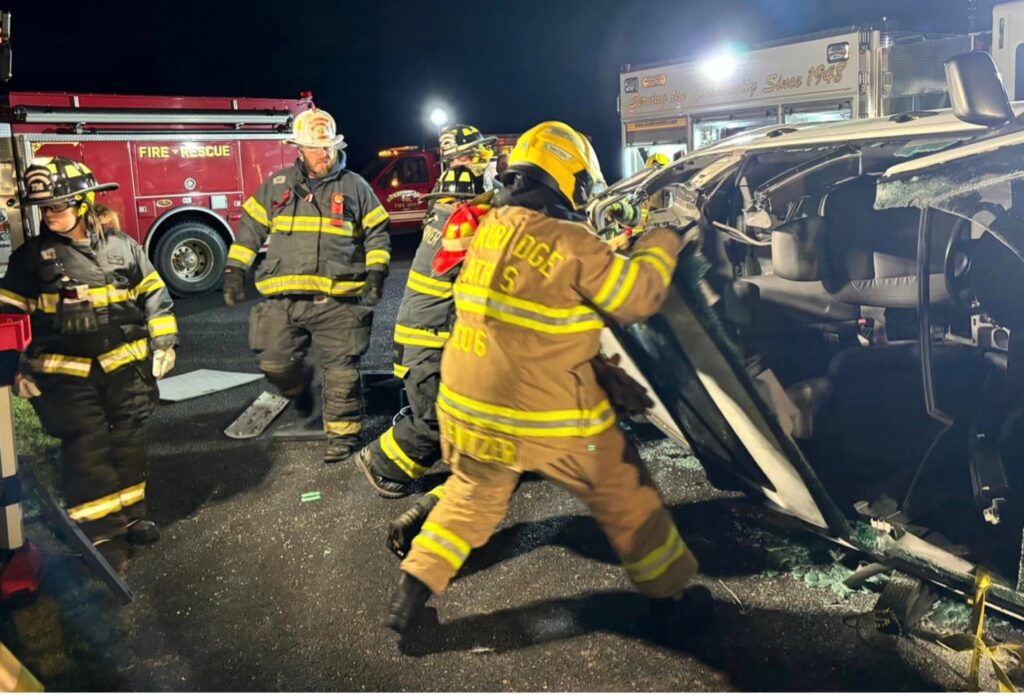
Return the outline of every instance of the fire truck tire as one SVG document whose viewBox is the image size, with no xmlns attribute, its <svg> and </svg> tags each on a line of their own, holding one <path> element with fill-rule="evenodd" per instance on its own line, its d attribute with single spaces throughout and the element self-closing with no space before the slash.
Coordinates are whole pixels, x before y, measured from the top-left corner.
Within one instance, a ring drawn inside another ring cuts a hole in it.
<svg viewBox="0 0 1024 695">
<path fill-rule="evenodd" d="M 224 240 L 212 226 L 197 220 L 186 220 L 174 224 L 163 233 L 157 243 L 154 260 L 155 267 L 174 296 L 185 296 L 201 294 L 219 287 L 226 264 L 227 246 Z"/>
</svg>

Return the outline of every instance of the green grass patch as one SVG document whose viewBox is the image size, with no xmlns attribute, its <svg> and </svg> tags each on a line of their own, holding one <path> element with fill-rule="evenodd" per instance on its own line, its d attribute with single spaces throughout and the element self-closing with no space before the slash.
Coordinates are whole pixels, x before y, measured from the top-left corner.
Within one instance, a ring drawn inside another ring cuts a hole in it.
<svg viewBox="0 0 1024 695">
<path fill-rule="evenodd" d="M 59 440 L 45 433 L 35 411 L 27 400 L 20 398 L 12 397 L 16 450 L 19 455 L 26 456 L 45 457 L 54 449 L 59 448 L 60 444 Z"/>
</svg>

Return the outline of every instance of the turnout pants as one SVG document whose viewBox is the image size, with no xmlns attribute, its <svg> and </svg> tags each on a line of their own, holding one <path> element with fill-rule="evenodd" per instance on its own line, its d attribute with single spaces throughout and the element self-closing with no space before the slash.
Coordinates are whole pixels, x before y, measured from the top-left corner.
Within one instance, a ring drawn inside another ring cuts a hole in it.
<svg viewBox="0 0 1024 695">
<path fill-rule="evenodd" d="M 295 398 L 310 386 L 313 370 L 305 365 L 305 357 L 311 344 L 314 348 L 323 372 L 323 414 L 324 428 L 329 438 L 356 442 L 361 431 L 363 403 L 358 365 L 360 357 L 368 350 L 373 309 L 359 305 L 357 299 L 318 296 L 314 297 L 273 297 L 253 307 L 250 317 L 250 347 L 257 356 L 260 369 L 285 397 Z"/>
<path fill-rule="evenodd" d="M 442 349 L 422 349 L 422 357 L 413 362 L 404 378 L 404 385 L 409 404 L 409 413 L 403 415 L 377 440 L 370 445 L 372 456 L 371 467 L 375 473 L 387 479 L 404 482 L 419 479 L 441 458 L 440 438 L 436 410 L 436 403 L 440 378 L 440 364 Z"/>
<path fill-rule="evenodd" d="M 123 535 L 128 523 L 145 516 L 146 443 L 143 424 L 158 403 L 158 390 L 151 372 L 151 360 L 132 363 L 106 375 L 95 362 L 88 377 L 51 374 L 34 374 L 42 395 L 31 400 L 45 430 L 61 440 L 61 491 L 69 516 L 78 523 L 86 535 L 95 540 Z"/>
<path fill-rule="evenodd" d="M 452 418 L 440 413 L 444 459 L 453 469 L 443 495 L 428 517 L 400 568 L 425 583 L 435 595 L 441 593 L 465 562 L 471 550 L 485 544 L 504 517 L 522 471 L 534 471 L 565 488 L 587 505 L 638 591 L 655 599 L 679 595 L 698 570 L 697 560 L 684 543 L 638 453 L 616 428 L 583 441 L 584 446 L 568 451 L 532 446 L 515 467 L 491 460 L 483 462 L 458 450 L 448 436 Z"/>
</svg>

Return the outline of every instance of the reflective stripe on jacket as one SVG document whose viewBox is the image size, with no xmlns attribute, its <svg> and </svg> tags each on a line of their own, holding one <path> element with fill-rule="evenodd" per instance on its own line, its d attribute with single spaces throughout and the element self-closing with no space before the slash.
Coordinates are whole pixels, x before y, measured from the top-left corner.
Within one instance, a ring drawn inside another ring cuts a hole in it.
<svg viewBox="0 0 1024 695">
<path fill-rule="evenodd" d="M 599 352 L 599 336 L 607 318 L 626 324 L 653 316 L 666 296 L 681 245 L 676 233 L 665 230 L 650 231 L 638 243 L 630 258 L 615 253 L 584 224 L 555 219 L 525 208 L 509 206 L 493 209 L 482 220 L 453 289 L 457 318 L 442 357 L 442 381 L 437 409 L 445 418 L 446 438 L 455 444 L 469 436 L 461 428 L 510 440 L 544 440 L 555 446 L 571 447 L 614 426 L 616 418 L 603 390 L 598 385 L 590 362 Z M 508 451 L 508 443 L 489 443 L 493 451 Z"/>
<path fill-rule="evenodd" d="M 368 270 L 387 271 L 390 259 L 390 245 L 387 231 L 388 215 L 365 180 L 358 175 L 343 168 L 317 181 L 312 192 L 308 187 L 301 164 L 298 160 L 295 164 L 272 174 L 244 204 L 242 222 L 235 242 L 228 253 L 228 266 L 247 270 L 253 263 L 263 243 L 268 242 L 266 257 L 256 271 L 256 287 L 263 295 L 320 294 L 335 296 L 359 296 L 363 291 Z"/>
<path fill-rule="evenodd" d="M 140 245 L 121 232 L 105 232 L 103 239 L 91 234 L 89 244 L 75 244 L 65 237 L 44 229 L 40 235 L 28 240 L 12 254 L 7 272 L 0 286 L 0 303 L 6 311 L 17 311 L 32 315 L 33 340 L 25 357 L 33 369 L 40 372 L 86 377 L 95 361 L 107 373 L 148 356 L 150 347 L 164 349 L 177 343 L 177 322 L 172 312 L 173 302 L 160 276 L 153 268 Z M 97 330 L 88 334 L 66 335 L 61 333 L 60 320 L 62 287 L 84 284 L 96 318 Z"/>
<path fill-rule="evenodd" d="M 459 271 L 458 266 L 441 275 L 434 273 L 432 265 L 434 257 L 440 248 L 443 227 L 454 208 L 437 202 L 424 223 L 422 238 L 412 263 L 396 321 L 393 352 L 395 373 L 401 378 L 410 367 L 426 356 L 425 350 L 431 352 L 442 349 L 449 336 L 454 317 L 453 282 Z"/>
</svg>

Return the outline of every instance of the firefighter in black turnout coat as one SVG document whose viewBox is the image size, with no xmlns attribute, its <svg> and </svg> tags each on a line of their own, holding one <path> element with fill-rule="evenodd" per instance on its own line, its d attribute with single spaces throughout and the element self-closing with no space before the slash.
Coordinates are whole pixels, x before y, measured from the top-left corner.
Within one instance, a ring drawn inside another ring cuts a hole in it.
<svg viewBox="0 0 1024 695">
<path fill-rule="evenodd" d="M 369 345 L 373 307 L 379 301 L 390 261 L 390 247 L 387 229 L 389 217 L 365 179 L 345 168 L 343 136 L 336 134 L 334 118 L 320 109 L 311 109 L 296 117 L 291 142 L 301 153 L 294 165 L 273 173 L 245 203 L 242 222 L 236 241 L 230 248 L 224 282 L 224 298 L 229 307 L 244 299 L 244 273 L 252 266 L 263 243 L 267 243 L 266 257 L 255 271 L 256 289 L 267 298 L 251 310 L 249 341 L 264 374 L 305 416 L 312 412 L 311 369 L 305 365 L 305 355 L 312 344 L 323 370 L 323 426 L 329 442 L 323 459 L 330 464 L 348 458 L 362 431 L 362 394 L 358 364 Z"/>
<path fill-rule="evenodd" d="M 159 400 L 156 382 L 174 366 L 177 328 L 169 292 L 137 243 L 118 231 L 104 231 L 95 210 L 95 192 L 116 189 L 118 184 L 99 184 L 87 166 L 61 156 L 34 162 L 25 172 L 23 204 L 42 208 L 41 234 L 28 240 L 12 254 L 0 293 L 4 311 L 30 314 L 34 339 L 22 360 L 15 386 L 16 395 L 30 399 L 46 431 L 62 441 L 61 491 L 69 515 L 102 551 L 107 542 L 123 538 L 132 543 L 153 543 L 160 535 L 156 525 L 146 518 L 146 446 L 143 424 Z"/>
</svg>

